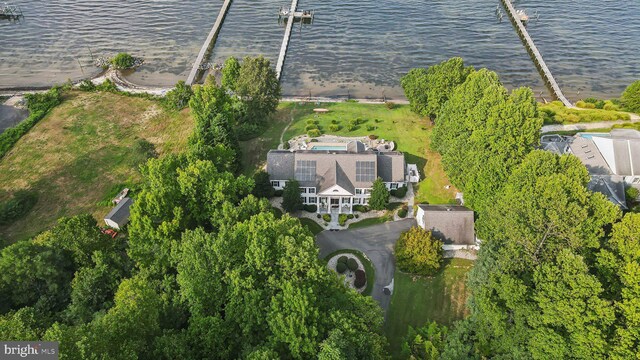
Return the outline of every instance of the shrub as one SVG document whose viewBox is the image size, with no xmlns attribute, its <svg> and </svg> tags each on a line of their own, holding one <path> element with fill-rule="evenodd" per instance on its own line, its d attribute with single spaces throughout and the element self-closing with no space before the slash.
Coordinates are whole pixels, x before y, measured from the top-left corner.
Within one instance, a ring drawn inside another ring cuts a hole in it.
<svg viewBox="0 0 640 360">
<path fill-rule="evenodd" d="M 359 219 L 359 214 L 356 214 L 354 215 L 355 219 Z"/>
<path fill-rule="evenodd" d="M 604 110 L 613 111 L 618 111 L 620 110 L 620 106 L 613 103 L 612 101 L 608 100 L 606 101 L 605 102 L 603 108 Z"/>
<path fill-rule="evenodd" d="M 403 205 L 401 209 L 398 212 L 398 216 L 401 218 L 406 218 L 406 217 L 408 214 L 408 209 L 407 205 Z"/>
<path fill-rule="evenodd" d="M 278 189 L 280 190 L 275 190 L 274 192 L 274 196 L 277 197 L 282 197 L 284 192 L 282 189 Z"/>
<path fill-rule="evenodd" d="M 350 132 L 355 131 L 357 128 L 357 126 L 353 124 L 349 123 L 346 127 L 346 129 Z"/>
<path fill-rule="evenodd" d="M 339 125 L 335 125 L 333 124 L 329 126 L 329 130 L 332 132 L 336 132 L 340 130 L 340 126 Z"/>
<path fill-rule="evenodd" d="M 319 219 L 323 217 L 319 214 L 318 214 L 315 216 Z"/>
<path fill-rule="evenodd" d="M 268 172 L 263 171 L 259 171 L 253 175 L 253 179 L 255 184 L 251 194 L 259 198 L 270 198 L 274 196 L 275 190 L 271 184 Z"/>
<path fill-rule="evenodd" d="M 434 238 L 431 232 L 425 230 L 420 227 L 413 227 L 408 231 L 403 233 L 400 238 L 396 243 L 395 250 L 398 268 L 403 271 L 420 275 L 433 275 L 438 271 L 441 265 L 442 261 L 443 246 L 442 242 Z"/>
<path fill-rule="evenodd" d="M 283 149 L 287 150 L 290 149 L 290 143 L 287 141 L 285 141 L 283 145 Z"/>
<path fill-rule="evenodd" d="M 405 186 L 399 188 L 398 189 L 392 190 L 390 192 L 391 195 L 397 198 L 403 198 L 405 197 L 408 190 L 409 189 Z"/>
<path fill-rule="evenodd" d="M 376 129 L 376 127 L 372 125 L 367 125 L 366 127 L 367 131 L 372 131 Z"/>
<path fill-rule="evenodd" d="M 369 203 L 370 208 L 376 210 L 383 210 L 387 205 L 389 201 L 389 197 L 390 195 L 388 190 L 383 182 L 381 178 L 377 178 L 374 182 Z"/>
<path fill-rule="evenodd" d="M 243 141 L 250 140 L 260 135 L 264 131 L 263 127 L 257 124 L 253 123 L 242 123 L 235 127 L 235 133 L 238 140 Z"/>
<path fill-rule="evenodd" d="M 349 258 L 347 256 L 343 255 L 339 257 L 337 261 L 340 263 L 344 263 L 346 266 L 347 261 Z"/>
<path fill-rule="evenodd" d="M 576 104 L 576 106 L 580 108 L 591 109 L 595 109 L 596 107 L 597 106 L 593 103 L 591 103 L 583 101 L 577 101 Z"/>
<path fill-rule="evenodd" d="M 346 223 L 347 219 L 347 215 L 345 214 L 340 214 L 338 220 L 340 226 L 344 226 Z"/>
<path fill-rule="evenodd" d="M 115 69 L 128 69 L 133 67 L 135 63 L 135 60 L 130 54 L 126 53 L 118 53 L 115 57 L 111 59 L 111 63 Z"/>
<path fill-rule="evenodd" d="M 318 137 L 322 135 L 321 131 L 318 129 L 312 129 L 307 132 L 307 135 L 310 137 Z"/>
<path fill-rule="evenodd" d="M 355 271 L 355 277 L 354 284 L 355 288 L 361 288 L 366 285 L 366 276 L 365 272 L 361 269 L 357 269 L 359 270 Z"/>
<path fill-rule="evenodd" d="M 48 111 L 62 102 L 62 94 L 58 88 L 54 88 L 44 93 L 26 94 L 27 106 L 30 112 L 29 116 L 15 126 L 7 129 L 0 135 L 0 158 L 4 157 L 9 150 L 14 146 L 16 142 L 34 126 L 48 113 Z"/>
<path fill-rule="evenodd" d="M 283 190 L 283 195 L 282 206 L 285 211 L 292 213 L 297 211 L 303 208 L 303 202 L 301 196 L 301 192 L 298 181 L 294 180 L 288 180 Z"/>
<path fill-rule="evenodd" d="M 12 198 L 5 202 L 0 204 L 0 225 L 7 225 L 25 216 L 33 207 L 37 202 L 38 198 L 36 193 L 28 190 L 20 190 L 15 193 Z"/>
<path fill-rule="evenodd" d="M 189 101 L 193 94 L 192 88 L 183 81 L 179 81 L 172 90 L 167 93 L 163 100 L 163 104 L 168 108 L 174 110 L 181 110 L 187 106 L 188 106 Z"/>
<path fill-rule="evenodd" d="M 313 125 L 318 124 L 318 120 L 308 119 L 307 121 L 306 119 L 306 124 L 309 125 Z"/>
<path fill-rule="evenodd" d="M 349 270 L 354 271 L 358 269 L 359 267 L 357 261 L 353 258 L 349 258 L 346 264 Z"/>
<path fill-rule="evenodd" d="M 354 205 L 353 208 L 354 211 L 359 211 L 357 212 L 365 213 L 369 211 L 370 210 L 368 206 L 362 205 Z"/>
<path fill-rule="evenodd" d="M 376 140 L 378 137 L 379 136 L 375 135 L 372 134 L 367 137 L 372 140 Z"/>
<path fill-rule="evenodd" d="M 329 214 L 323 214 L 322 217 L 323 220 L 328 223 L 331 221 L 331 215 Z"/>
<path fill-rule="evenodd" d="M 361 118 L 355 118 L 357 119 L 353 120 L 354 121 L 356 125 L 358 125 L 362 124 L 366 122 L 367 121 Z"/>
<path fill-rule="evenodd" d="M 318 129 L 318 126 L 315 124 L 310 124 L 305 127 L 305 131 L 309 131 L 314 129 Z"/>
<path fill-rule="evenodd" d="M 96 90 L 96 86 L 91 80 L 85 79 L 78 85 L 79 90 L 84 91 L 90 92 Z"/>
<path fill-rule="evenodd" d="M 388 101 L 386 103 L 385 101 L 385 106 L 390 110 L 394 109 L 396 106 L 396 104 L 394 102 Z"/>
<path fill-rule="evenodd" d="M 334 119 L 332 120 L 331 121 L 332 124 L 337 124 L 335 125 L 339 124 L 338 120 Z"/>
<path fill-rule="evenodd" d="M 96 90 L 99 91 L 116 93 L 119 91 L 116 85 L 110 79 L 106 79 L 105 81 L 100 84 L 96 85 Z"/>
<path fill-rule="evenodd" d="M 347 220 L 348 218 L 349 220 L 354 218 L 354 214 L 348 214 L 347 216 Z"/>
<path fill-rule="evenodd" d="M 637 80 L 628 86 L 623 93 L 620 98 L 621 102 L 626 110 L 637 113 L 640 113 L 640 80 Z"/>
<path fill-rule="evenodd" d="M 637 188 L 633 187 L 629 187 L 625 190 L 625 194 L 628 202 L 635 202 L 638 198 L 640 196 L 640 192 Z"/>
<path fill-rule="evenodd" d="M 308 212 L 315 213 L 317 210 L 317 205 L 309 204 L 303 206 L 303 209 Z"/>
<path fill-rule="evenodd" d="M 346 263 L 342 262 L 338 262 L 336 265 L 336 271 L 341 274 L 345 272 L 347 270 L 347 266 Z"/>
</svg>

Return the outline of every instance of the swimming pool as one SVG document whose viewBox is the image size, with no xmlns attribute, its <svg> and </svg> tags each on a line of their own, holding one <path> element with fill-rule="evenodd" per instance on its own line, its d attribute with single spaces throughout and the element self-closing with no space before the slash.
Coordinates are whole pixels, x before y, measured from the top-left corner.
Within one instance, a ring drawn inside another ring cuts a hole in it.
<svg viewBox="0 0 640 360">
<path fill-rule="evenodd" d="M 346 150 L 346 146 L 334 146 L 324 145 L 320 145 L 318 146 L 314 146 L 310 149 L 312 150 L 317 151 L 344 151 Z"/>
<path fill-rule="evenodd" d="M 610 138 L 610 134 L 606 133 L 579 133 L 578 135 L 581 137 L 588 139 L 592 139 L 594 137 Z"/>
</svg>

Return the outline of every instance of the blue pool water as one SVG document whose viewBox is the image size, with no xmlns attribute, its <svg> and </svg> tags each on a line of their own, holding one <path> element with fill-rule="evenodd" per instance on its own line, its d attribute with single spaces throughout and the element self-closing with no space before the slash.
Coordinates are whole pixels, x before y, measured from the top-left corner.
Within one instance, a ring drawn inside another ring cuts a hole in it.
<svg viewBox="0 0 640 360">
<path fill-rule="evenodd" d="M 610 134 L 606 133 L 580 133 L 579 136 L 587 139 L 591 139 L 594 137 L 602 137 L 606 138 L 610 137 Z"/>
<path fill-rule="evenodd" d="M 346 147 L 344 146 L 313 146 L 311 150 L 315 150 L 320 151 L 324 150 L 329 151 L 338 151 L 342 150 L 342 151 L 346 150 Z"/>
</svg>

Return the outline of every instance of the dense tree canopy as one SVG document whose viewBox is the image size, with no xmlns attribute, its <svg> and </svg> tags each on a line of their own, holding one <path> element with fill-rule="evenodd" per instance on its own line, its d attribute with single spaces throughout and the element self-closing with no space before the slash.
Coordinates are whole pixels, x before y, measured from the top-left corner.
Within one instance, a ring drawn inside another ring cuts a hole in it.
<svg viewBox="0 0 640 360">
<path fill-rule="evenodd" d="M 424 116 L 428 116 L 434 118 L 438 116 L 441 108 L 449 98 L 456 87 L 464 82 L 466 78 L 474 69 L 470 67 L 465 67 L 462 59 L 456 57 L 432 66 L 427 69 L 421 68 L 415 68 L 410 70 L 406 75 L 401 78 L 401 85 L 413 111 Z"/>
<path fill-rule="evenodd" d="M 370 208 L 376 210 L 384 210 L 389 202 L 390 193 L 389 192 L 381 178 L 377 178 L 373 183 L 371 194 L 371 196 L 368 203 Z"/>
<path fill-rule="evenodd" d="M 285 211 L 290 212 L 295 212 L 301 210 L 303 207 L 303 202 L 301 196 L 301 190 L 298 181 L 292 179 L 292 180 L 287 181 L 285 186 L 283 190 L 282 199 L 282 206 Z"/>
<path fill-rule="evenodd" d="M 443 243 L 439 240 L 433 237 L 432 233 L 420 227 L 414 226 L 406 232 L 404 232 L 398 240 L 395 247 L 395 254 L 398 268 L 405 272 L 421 275 L 433 275 L 439 270 L 442 262 L 443 250 Z"/>
<path fill-rule="evenodd" d="M 271 66 L 270 61 L 260 56 L 255 58 L 247 57 L 244 58 L 235 84 L 235 89 L 236 95 L 240 98 L 244 105 L 243 122 L 250 124 L 264 124 L 269 117 L 276 109 L 279 103 L 281 94 L 280 84 L 275 71 Z"/>
</svg>

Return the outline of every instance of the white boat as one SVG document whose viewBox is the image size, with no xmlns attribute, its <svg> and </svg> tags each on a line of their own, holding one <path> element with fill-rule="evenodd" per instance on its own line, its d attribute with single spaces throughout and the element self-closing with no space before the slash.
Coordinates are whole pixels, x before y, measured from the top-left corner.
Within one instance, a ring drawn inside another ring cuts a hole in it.
<svg viewBox="0 0 640 360">
<path fill-rule="evenodd" d="M 520 10 L 516 10 L 516 16 L 523 22 L 527 22 L 529 19 L 529 17 L 524 10 L 518 9 Z"/>
</svg>

